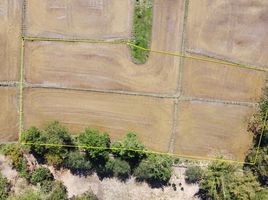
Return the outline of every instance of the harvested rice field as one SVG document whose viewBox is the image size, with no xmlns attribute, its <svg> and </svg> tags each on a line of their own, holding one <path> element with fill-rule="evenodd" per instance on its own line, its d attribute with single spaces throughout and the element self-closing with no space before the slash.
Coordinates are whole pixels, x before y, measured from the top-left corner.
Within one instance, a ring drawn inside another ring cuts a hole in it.
<svg viewBox="0 0 268 200">
<path fill-rule="evenodd" d="M 247 132 L 248 117 L 252 115 L 255 111 L 252 107 L 248 107 L 236 105 L 225 105 L 214 103 L 208 103 L 193 101 L 181 101 L 178 106 L 179 112 L 177 118 L 175 135 L 174 153 L 186 155 L 190 155 L 211 157 L 215 157 L 225 155 L 225 158 L 236 160 L 243 160 L 250 146 L 252 139 L 252 135 Z"/>
<path fill-rule="evenodd" d="M 18 140 L 18 118 L 19 114 L 18 109 L 18 92 L 16 88 L 2 87 L 0 87 L 0 103 L 1 101 L 0 108 L 0 112 L 1 110 L 0 117 L 0 143 L 10 142 Z"/>
<path fill-rule="evenodd" d="M 129 0 L 91 0 L 87 1 L 81 0 L 75 0 L 67 1 L 61 0 L 57 1 L 51 0 L 27 0 L 26 5 L 27 9 L 25 22 L 27 29 L 26 36 L 43 37 L 78 38 L 98 39 L 113 38 L 125 38 L 130 37 L 132 28 L 131 24 L 133 13 L 133 1 Z"/>
<path fill-rule="evenodd" d="M 21 41 L 20 43 L 21 27 L 21 21 L 22 1 L 18 0 L 1 0 L 0 3 L 0 81 L 14 81 L 18 80 L 19 69 L 20 57 L 20 47 Z"/>
<path fill-rule="evenodd" d="M 149 41 L 145 42 L 152 51 L 148 50 L 144 64 L 134 64 L 133 47 L 129 42 L 143 41 L 133 34 L 134 25 L 134 17 L 141 13 L 135 13 L 135 0 L 59 0 L 55 1 L 49 0 L 5 0 L 0 2 L 0 98 L 1 102 L 0 127 L 0 142 L 17 141 L 18 129 L 20 122 L 24 129 L 34 126 L 43 127 L 48 123 L 55 120 L 62 122 L 76 135 L 86 127 L 92 127 L 110 133 L 113 139 L 121 139 L 129 131 L 135 131 L 142 142 L 151 150 L 189 156 L 199 156 L 205 158 L 214 158 L 219 156 L 238 161 L 243 161 L 252 141 L 253 136 L 247 132 L 247 124 L 251 115 L 258 110 L 258 102 L 262 99 L 267 77 L 266 66 L 268 62 L 267 17 L 268 10 L 266 2 L 257 0 L 216 1 L 154 0 L 152 6 L 151 24 Z M 187 55 L 244 65 L 250 65 L 251 69 L 185 58 L 180 55 Z M 21 102 L 22 120 L 19 121 L 19 106 Z M 20 46 L 21 42 L 23 37 L 24 46 Z M 22 101 L 19 103 L 19 90 Z"/>
<path fill-rule="evenodd" d="M 132 131 L 136 132 L 141 140 L 151 149 L 158 151 L 167 152 L 172 129 L 172 116 L 174 104 L 173 100 L 157 98 L 114 94 L 109 94 L 79 91 L 73 91 L 53 89 L 43 89 L 36 88 L 32 89 L 27 89 L 24 94 L 24 117 L 25 129 L 34 126 L 41 126 L 53 120 L 58 120 L 67 126 L 72 132 L 77 133 L 87 127 L 92 127 L 110 133 L 112 139 L 118 139 L 123 137 L 128 131 Z"/>
</svg>

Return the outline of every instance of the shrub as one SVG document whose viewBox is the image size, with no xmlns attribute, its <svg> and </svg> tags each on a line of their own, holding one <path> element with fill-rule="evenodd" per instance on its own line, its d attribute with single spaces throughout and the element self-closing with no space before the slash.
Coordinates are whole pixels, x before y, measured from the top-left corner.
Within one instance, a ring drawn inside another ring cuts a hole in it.
<svg viewBox="0 0 268 200">
<path fill-rule="evenodd" d="M 149 182 L 167 183 L 171 177 L 172 173 L 172 166 L 173 162 L 171 158 L 167 156 L 150 154 L 146 159 L 142 160 L 142 161 L 136 169 L 135 168 L 134 174 L 138 179 L 139 180 L 145 180 Z"/>
<path fill-rule="evenodd" d="M 107 172 L 109 172 L 118 177 L 122 179 L 128 178 L 131 173 L 131 169 L 129 163 L 123 160 L 119 159 L 111 159 L 107 162 L 106 166 Z"/>
<path fill-rule="evenodd" d="M 255 200 L 267 200 L 268 198 L 268 189 L 262 189 L 261 191 L 257 192 L 254 198 L 252 199 Z"/>
<path fill-rule="evenodd" d="M 7 199 L 7 198 L 9 194 L 10 189 L 10 185 L 7 179 L 8 178 L 3 177 L 1 173 L 0 174 L 0 200 L 4 200 Z"/>
<path fill-rule="evenodd" d="M 36 168 L 32 173 L 31 178 L 31 183 L 37 185 L 35 184 L 40 183 L 44 181 L 49 181 L 53 180 L 53 176 L 48 168 L 42 167 L 38 167 L 40 168 Z"/>
<path fill-rule="evenodd" d="M 98 200 L 97 196 L 92 192 L 87 192 L 79 196 L 72 197 L 71 200 Z"/>
<path fill-rule="evenodd" d="M 143 144 L 142 145 L 138 139 L 136 134 L 132 132 L 129 132 L 123 140 L 123 141 L 116 142 L 113 144 L 113 148 L 118 148 L 118 150 L 113 150 L 113 153 L 115 156 L 127 161 L 131 162 L 131 165 L 135 165 L 139 163 L 145 156 L 146 155 L 144 152 L 140 151 L 132 151 L 135 150 L 145 150 L 145 148 Z"/>
<path fill-rule="evenodd" d="M 238 171 L 238 168 L 234 165 L 228 163 L 220 162 L 214 162 L 208 166 L 208 170 L 204 171 L 204 176 L 200 183 L 200 188 L 203 193 L 203 197 L 207 199 L 217 199 L 215 200 L 222 199 L 251 199 L 255 196 L 256 192 L 260 191 L 260 186 L 253 174 L 247 172 L 243 173 Z"/>
<path fill-rule="evenodd" d="M 64 162 L 64 166 L 69 169 L 70 169 L 72 173 L 77 174 L 81 174 L 89 172 L 92 168 L 92 165 L 90 161 L 86 159 L 86 157 L 84 153 L 83 152 L 75 151 L 69 154 L 67 158 Z"/>
<path fill-rule="evenodd" d="M 187 168 L 185 172 L 185 174 L 186 178 L 185 178 L 187 182 L 192 183 L 196 183 L 200 181 L 202 177 L 202 169 L 198 166 L 191 166 Z"/>
<path fill-rule="evenodd" d="M 23 153 L 21 147 L 17 145 L 13 145 L 14 144 L 10 145 L 6 145 L 3 151 L 5 155 L 9 157 L 11 159 L 12 163 L 13 166 L 20 175 L 20 176 L 26 178 L 28 181 L 30 177 L 29 172 L 27 168 L 27 162 L 23 155 Z"/>
<path fill-rule="evenodd" d="M 44 160 L 55 167 L 61 165 L 65 157 L 67 157 L 70 148 L 63 145 L 72 145 L 73 143 L 72 139 L 67 129 L 61 125 L 57 122 L 53 122 L 48 125 L 44 130 L 39 130 L 38 128 L 34 127 L 31 128 L 24 132 L 22 138 L 23 142 L 28 143 L 30 144 L 31 148 L 30 148 L 32 153 L 39 159 Z"/>
<path fill-rule="evenodd" d="M 21 194 L 13 196 L 11 196 L 7 199 L 10 200 L 43 200 L 43 198 L 38 192 L 31 189 L 28 189 L 26 190 Z"/>
<path fill-rule="evenodd" d="M 68 200 L 67 192 L 66 188 L 61 182 L 57 181 L 53 182 L 52 190 L 53 189 L 49 194 L 46 199 L 49 200 Z"/>
<path fill-rule="evenodd" d="M 90 147 L 94 147 L 92 148 L 88 148 L 85 150 L 90 159 L 97 160 L 101 159 L 103 160 L 107 160 L 109 156 L 109 150 L 106 149 L 110 147 L 110 139 L 108 134 L 99 132 L 98 130 L 89 128 L 87 129 L 77 137 L 77 141 L 79 145 L 87 146 Z"/>
<path fill-rule="evenodd" d="M 132 42 L 136 45 L 140 46 L 144 48 L 149 48 L 151 38 L 152 20 L 152 0 L 137 0 L 135 1 L 134 20 L 134 29 L 133 31 L 134 33 Z M 139 48 L 133 47 L 132 48 L 132 55 L 135 63 L 140 64 L 145 63 L 149 55 L 149 52 Z"/>
</svg>

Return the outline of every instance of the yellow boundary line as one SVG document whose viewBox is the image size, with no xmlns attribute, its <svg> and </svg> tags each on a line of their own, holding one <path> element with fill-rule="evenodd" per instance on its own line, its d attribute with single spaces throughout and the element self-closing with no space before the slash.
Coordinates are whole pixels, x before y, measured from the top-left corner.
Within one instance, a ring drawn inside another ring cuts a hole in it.
<svg viewBox="0 0 268 200">
<path fill-rule="evenodd" d="M 83 145 L 70 145 L 54 144 L 40 143 L 22 142 L 22 133 L 23 129 L 22 124 L 23 110 L 23 76 L 24 54 L 24 49 L 25 41 L 44 41 L 67 42 L 73 42 L 96 43 L 120 44 L 124 44 L 129 46 L 138 48 L 142 50 L 168 55 L 181 57 L 196 60 L 210 62 L 218 64 L 232 66 L 241 68 L 268 72 L 268 69 L 255 67 L 256 66 L 249 66 L 237 64 L 229 62 L 206 58 L 190 56 L 176 53 L 154 50 L 141 47 L 129 42 L 119 41 L 114 41 L 92 40 L 69 40 L 57 38 L 48 38 L 26 37 L 21 37 L 21 53 L 20 76 L 20 91 L 19 106 L 20 104 L 19 113 L 19 143 L 22 145 L 36 145 L 43 146 L 66 147 L 75 148 L 92 149 L 115 150 L 126 150 L 138 152 L 142 152 L 152 154 L 166 155 L 192 159 L 206 160 L 213 161 L 220 161 L 232 163 L 244 164 L 255 165 L 258 158 L 259 150 L 264 131 L 266 126 L 266 122 L 268 115 L 268 111 L 267 109 L 260 137 L 254 162 L 246 162 L 227 159 L 215 158 L 179 154 L 159 152 L 155 151 L 145 150 L 140 150 L 123 148 L 105 147 L 99 147 Z"/>
<path fill-rule="evenodd" d="M 22 111 L 23 107 L 23 73 L 24 57 L 24 41 L 22 38 L 21 43 L 21 47 L 20 51 L 21 49 L 20 62 L 20 78 L 19 95 L 20 95 L 19 98 L 19 144 L 21 141 L 22 132 L 23 128 L 22 125 L 23 119 L 22 121 L 23 115 L 23 109 Z"/>
<path fill-rule="evenodd" d="M 21 39 L 28 41 L 45 41 L 64 42 L 74 42 L 89 43 L 93 43 L 112 44 L 122 44 L 137 48 L 142 50 L 161 54 L 166 55 L 181 57 L 189 59 L 207 62 L 223 65 L 231 66 L 246 69 L 268 72 L 268 66 L 266 67 L 259 67 L 234 63 L 226 61 L 220 61 L 222 60 L 208 58 L 193 56 L 186 55 L 173 52 L 163 51 L 150 49 L 148 48 L 144 48 L 140 46 L 134 44 L 130 42 L 122 41 L 111 41 L 97 40 L 77 39 L 68 39 L 54 38 L 34 37 L 24 37 Z"/>
</svg>

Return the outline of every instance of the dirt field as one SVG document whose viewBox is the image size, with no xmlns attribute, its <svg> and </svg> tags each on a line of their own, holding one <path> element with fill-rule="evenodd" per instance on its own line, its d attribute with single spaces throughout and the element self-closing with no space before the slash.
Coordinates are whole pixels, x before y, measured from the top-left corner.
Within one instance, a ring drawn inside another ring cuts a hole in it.
<svg viewBox="0 0 268 200">
<path fill-rule="evenodd" d="M 174 149 L 174 153 L 190 155 L 209 156 L 223 155 L 233 159 L 242 161 L 251 141 L 252 136 L 246 132 L 247 119 L 254 111 L 252 105 L 260 100 L 265 83 L 266 73 L 186 59 L 182 62 L 180 57 L 151 53 L 147 63 L 136 66 L 132 61 L 130 49 L 127 45 L 36 41 L 25 41 L 24 75 L 25 85 L 23 96 L 24 124 L 26 129 L 33 125 L 41 126 L 53 120 L 57 120 L 67 125 L 72 131 L 77 132 L 88 126 L 94 127 L 111 133 L 113 139 L 120 139 L 129 130 L 136 131 L 147 148 L 161 152 L 167 152 L 170 144 Z M 151 49 L 155 50 L 194 54 L 200 56 L 208 55 L 252 65 L 267 65 L 268 61 L 267 38 L 267 3 L 255 0 L 229 2 L 217 0 L 213 1 L 206 0 L 198 2 L 190 1 L 189 10 L 185 10 L 184 0 L 154 0 Z M 130 39 L 133 23 L 134 0 L 57 0 L 27 0 L 24 23 L 26 36 L 111 40 L 121 38 Z M 0 35 L 0 59 L 0 80 L 18 80 L 19 58 L 19 40 L 13 40 L 19 36 L 21 8 L 17 0 L 4 0 L 0 4 Z M 11 106 L 2 105 L 5 115 L 0 115 L 0 124 L 11 129 L 0 129 L 0 133 L 6 141 L 16 140 L 18 120 L 18 116 L 15 97 L 7 97 L 7 92 L 0 92 L 0 99 Z M 174 101 L 179 101 L 175 134 L 172 128 L 177 106 Z M 154 96 L 164 96 L 173 94 L 175 98 L 157 98 Z M 1 87 L 11 84 L 0 82 L 0 91 L 8 89 Z M 188 99 L 203 98 L 198 101 L 184 101 L 186 96 Z M 88 89 L 103 90 L 102 93 L 90 92 Z M 9 110 L 14 107 L 14 118 Z M 119 91 L 123 94 L 113 94 Z"/>
<path fill-rule="evenodd" d="M 125 38 L 130 37 L 131 31 L 132 30 L 133 4 L 131 0 L 90 0 L 86 1 L 82 0 L 69 0 L 71 1 L 60 0 L 56 1 L 52 0 L 27 0 L 27 7 L 26 22 L 27 32 L 27 36 L 44 37 L 78 38 L 102 39 L 107 38 Z"/>
<path fill-rule="evenodd" d="M 16 88 L 14 88 L 0 87 L 0 112 L 1 110 L 0 119 L 0 143 L 9 142 L 18 140 L 18 110 L 17 99 L 18 97 Z"/>
<path fill-rule="evenodd" d="M 20 43 L 19 39 L 21 32 L 21 2 L 23 1 L 17 0 L 1 0 L 0 3 L 0 60 L 0 81 L 11 81 L 18 80 L 18 74 L 20 54 Z"/>
<path fill-rule="evenodd" d="M 26 80 L 30 83 L 39 83 L 51 86 L 60 86 L 72 88 L 102 89 L 159 93 L 175 93 L 177 85 L 177 69 L 179 58 L 173 58 L 169 56 L 163 56 L 159 54 L 155 55 L 154 63 L 142 66 L 136 65 L 131 62 L 129 49 L 124 45 L 102 44 L 68 43 L 42 42 L 27 42 L 26 47 Z"/>
<path fill-rule="evenodd" d="M 144 65 L 136 65 L 131 61 L 129 48 L 125 45 L 102 44 L 69 43 L 55 42 L 26 42 L 26 80 L 31 83 L 46 84 L 52 86 L 61 86 L 74 88 L 109 89 L 113 90 L 134 91 L 157 93 L 164 93 L 175 94 L 177 87 L 177 83 L 179 63 L 180 58 L 164 55 L 152 53 L 148 62 Z M 181 40 L 180 36 L 183 16 L 177 9 L 182 9 L 183 5 L 182 1 L 168 1 L 164 3 L 160 0 L 156 2 L 154 9 L 155 13 L 153 30 L 152 47 L 159 50 L 180 51 Z"/>
<path fill-rule="evenodd" d="M 166 152 L 168 148 L 168 142 L 170 138 L 172 126 L 173 101 L 166 99 L 110 94 L 97 93 L 50 89 L 26 89 L 25 94 L 24 117 L 25 127 L 28 128 L 33 125 L 40 126 L 52 120 L 57 120 L 65 124 L 73 131 L 77 132 L 88 126 L 96 128 L 110 133 L 112 138 L 115 139 L 121 138 L 129 131 L 135 131 L 148 148 L 160 151 Z"/>
<path fill-rule="evenodd" d="M 192 49 L 198 52 L 213 55 L 222 56 L 245 63 L 250 63 L 256 65 L 261 65 L 268 66 L 268 37 L 267 39 L 268 31 L 267 27 L 268 19 L 268 1 L 258 0 L 238 0 L 234 1 L 218 0 L 210 1 L 212 0 L 205 0 L 201 1 L 190 1 L 188 17 L 187 38 L 187 48 Z"/>
<path fill-rule="evenodd" d="M 254 112 L 254 109 L 249 107 L 233 105 L 214 104 L 201 102 L 188 102 L 187 101 L 179 103 L 179 113 L 177 123 L 175 148 L 174 152 L 180 154 L 213 157 L 220 155 L 225 155 L 225 156 L 235 160 L 243 160 L 244 157 L 251 143 L 252 137 L 246 130 L 248 117 Z"/>
<path fill-rule="evenodd" d="M 244 69 L 227 66 L 211 63 L 203 62 L 192 60 L 186 60 L 183 69 L 183 81 L 182 83 L 183 95 L 190 96 L 205 98 L 227 100 L 236 101 L 259 102 L 262 96 L 263 92 L 263 88 L 265 85 L 265 81 L 267 77 L 267 73 L 263 72 Z"/>
</svg>

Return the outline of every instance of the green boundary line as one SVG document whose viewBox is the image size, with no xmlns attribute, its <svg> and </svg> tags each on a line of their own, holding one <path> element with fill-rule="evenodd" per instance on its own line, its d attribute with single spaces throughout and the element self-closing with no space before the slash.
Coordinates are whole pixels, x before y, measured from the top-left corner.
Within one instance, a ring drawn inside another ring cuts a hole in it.
<svg viewBox="0 0 268 200">
<path fill-rule="evenodd" d="M 184 158 L 204 160 L 215 161 L 220 161 L 232 163 L 244 164 L 255 165 L 258 158 L 259 150 L 264 131 L 266 126 L 266 122 L 268 115 L 268 111 L 267 109 L 260 137 L 254 162 L 246 162 L 227 159 L 215 158 L 179 154 L 159 152 L 155 151 L 146 150 L 126 149 L 128 148 L 99 147 L 83 145 L 68 145 L 54 144 L 38 143 L 22 142 L 22 133 L 23 129 L 22 124 L 23 110 L 23 73 L 24 57 L 24 53 L 25 41 L 43 41 L 66 42 L 72 42 L 95 43 L 119 44 L 123 44 L 141 49 L 147 51 L 158 53 L 166 55 L 176 56 L 190 59 L 209 62 L 218 64 L 225 65 L 247 69 L 268 72 L 268 69 L 251 66 L 242 65 L 229 62 L 206 58 L 190 56 L 176 53 L 154 50 L 141 47 L 129 42 L 121 41 L 114 41 L 92 40 L 75 39 L 73 40 L 69 39 L 51 38 L 27 37 L 21 37 L 21 53 L 20 76 L 20 96 L 19 121 L 19 143 L 22 145 L 29 145 L 50 146 L 61 147 L 80 148 L 87 149 L 120 150 L 127 150 L 131 151 L 149 153 L 153 154 L 166 155 L 180 157 Z"/>
</svg>

